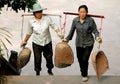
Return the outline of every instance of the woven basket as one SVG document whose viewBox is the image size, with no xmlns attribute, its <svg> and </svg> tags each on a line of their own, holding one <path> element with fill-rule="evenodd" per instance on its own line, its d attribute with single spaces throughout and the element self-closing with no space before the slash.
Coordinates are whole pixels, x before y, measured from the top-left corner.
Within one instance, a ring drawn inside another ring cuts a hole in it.
<svg viewBox="0 0 120 84">
<path fill-rule="evenodd" d="M 54 57 L 55 66 L 59 68 L 64 68 L 70 66 L 72 63 L 73 65 L 74 59 L 74 57 L 73 52 L 70 46 L 65 42 L 61 42 L 57 44 L 55 48 L 55 59 Z"/>
<path fill-rule="evenodd" d="M 107 58 L 105 54 L 102 50 L 94 52 L 92 54 L 92 59 L 91 57 L 93 65 L 93 66 L 96 72 L 97 78 L 98 79 L 100 79 L 103 74 L 109 69 L 109 64 Z"/>
<path fill-rule="evenodd" d="M 23 48 L 20 52 L 18 58 L 18 62 L 19 60 L 18 65 L 19 69 L 22 68 L 29 62 L 31 54 L 31 50 L 28 48 L 27 47 Z"/>
</svg>

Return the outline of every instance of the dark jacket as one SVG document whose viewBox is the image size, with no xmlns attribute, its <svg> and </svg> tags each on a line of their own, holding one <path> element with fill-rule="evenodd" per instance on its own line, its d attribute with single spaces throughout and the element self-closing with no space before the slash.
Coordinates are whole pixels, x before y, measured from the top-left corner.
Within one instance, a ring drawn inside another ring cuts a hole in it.
<svg viewBox="0 0 120 84">
<path fill-rule="evenodd" d="M 76 46 L 79 47 L 83 47 L 90 46 L 94 44 L 94 38 L 93 33 L 95 35 L 95 39 L 98 35 L 99 37 L 99 33 L 97 29 L 96 24 L 93 18 L 92 18 L 88 16 L 87 16 L 84 22 L 82 24 L 80 21 L 80 17 L 78 17 L 74 18 L 72 24 L 71 29 L 67 37 L 66 38 L 67 40 L 71 40 L 74 34 L 74 33 L 76 29 L 76 35 L 77 33 L 76 38 Z"/>
</svg>

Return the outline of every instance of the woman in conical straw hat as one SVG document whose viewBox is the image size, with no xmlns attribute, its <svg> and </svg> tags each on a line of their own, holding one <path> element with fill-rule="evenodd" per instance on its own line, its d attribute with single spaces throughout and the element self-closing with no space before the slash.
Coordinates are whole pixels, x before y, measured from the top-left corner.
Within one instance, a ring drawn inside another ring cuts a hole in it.
<svg viewBox="0 0 120 84">
<path fill-rule="evenodd" d="M 42 53 L 43 53 L 44 58 L 45 56 L 46 62 L 46 66 L 48 69 L 48 73 L 49 75 L 53 75 L 53 74 L 52 70 L 54 66 L 53 64 L 53 60 L 52 56 L 53 58 L 52 42 L 51 35 L 49 29 L 49 28 L 53 28 L 56 32 L 58 36 L 62 39 L 63 37 L 63 35 L 61 34 L 59 29 L 52 20 L 49 16 L 43 16 L 43 10 L 46 10 L 46 8 L 42 8 L 40 4 L 37 3 L 33 5 L 33 10 L 32 10 L 34 17 L 29 20 L 28 29 L 26 36 L 24 40 L 21 44 L 21 47 L 26 45 L 27 43 L 27 42 L 31 36 L 32 35 L 33 35 L 32 40 L 32 44 L 34 55 L 34 70 L 36 71 L 36 75 L 40 75 L 40 72 L 42 68 L 41 69 Z"/>
</svg>

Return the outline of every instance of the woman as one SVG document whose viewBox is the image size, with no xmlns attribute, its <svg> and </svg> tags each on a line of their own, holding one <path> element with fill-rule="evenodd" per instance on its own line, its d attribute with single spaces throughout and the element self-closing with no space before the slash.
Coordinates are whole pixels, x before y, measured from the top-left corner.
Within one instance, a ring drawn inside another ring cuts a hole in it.
<svg viewBox="0 0 120 84">
<path fill-rule="evenodd" d="M 91 52 L 93 48 L 94 43 L 94 39 L 93 34 L 95 35 L 96 42 L 97 41 L 100 43 L 102 43 L 102 39 L 99 37 L 99 33 L 97 29 L 96 24 L 94 21 L 94 19 L 88 16 L 87 17 L 88 11 L 88 7 L 85 5 L 81 5 L 78 9 L 79 16 L 75 18 L 74 19 L 72 23 L 71 29 L 68 36 L 62 41 L 67 41 L 67 42 L 72 39 L 75 29 L 76 31 L 76 46 L 77 58 L 79 63 L 81 74 L 83 78 L 82 79 L 83 81 L 87 81 L 88 79 L 88 63 Z"/>
<path fill-rule="evenodd" d="M 59 28 L 53 23 L 51 18 L 47 16 L 43 16 L 43 13 L 42 13 L 44 9 L 38 4 L 34 4 L 33 7 L 33 13 L 34 17 L 29 21 L 28 30 L 26 36 L 24 40 L 21 44 L 21 47 L 26 45 L 27 43 L 27 42 L 33 33 L 32 45 L 34 54 L 34 67 L 35 65 L 34 70 L 36 71 L 36 75 L 40 75 L 40 72 L 42 68 L 41 69 L 42 53 L 43 53 L 44 58 L 45 56 L 46 62 L 46 66 L 48 69 L 48 73 L 49 75 L 53 75 L 52 70 L 53 66 L 54 68 L 53 62 L 53 58 L 52 60 L 53 54 L 52 45 L 52 41 L 49 29 L 50 26 L 56 31 L 58 36 L 59 36 L 62 40 L 63 36 L 60 32 Z"/>
</svg>

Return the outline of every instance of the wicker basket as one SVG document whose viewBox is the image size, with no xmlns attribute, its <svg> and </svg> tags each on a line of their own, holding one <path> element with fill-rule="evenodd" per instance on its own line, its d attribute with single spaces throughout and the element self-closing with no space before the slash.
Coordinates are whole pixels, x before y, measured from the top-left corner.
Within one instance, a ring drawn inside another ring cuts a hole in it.
<svg viewBox="0 0 120 84">
<path fill-rule="evenodd" d="M 29 62 L 31 54 L 31 50 L 28 48 L 26 47 L 22 49 L 19 54 L 18 59 L 19 63 L 18 61 L 18 67 L 19 69 L 22 68 Z"/>
<path fill-rule="evenodd" d="M 98 79 L 100 79 L 103 74 L 109 69 L 109 64 L 107 58 L 105 54 L 102 50 L 94 52 L 92 54 L 92 60 L 93 66 L 96 72 L 97 78 Z"/>
<path fill-rule="evenodd" d="M 64 68 L 70 66 L 72 63 L 73 65 L 74 59 L 73 52 L 70 46 L 65 42 L 61 42 L 57 44 L 55 50 L 55 59 L 54 57 L 55 66 L 59 68 Z"/>
</svg>

